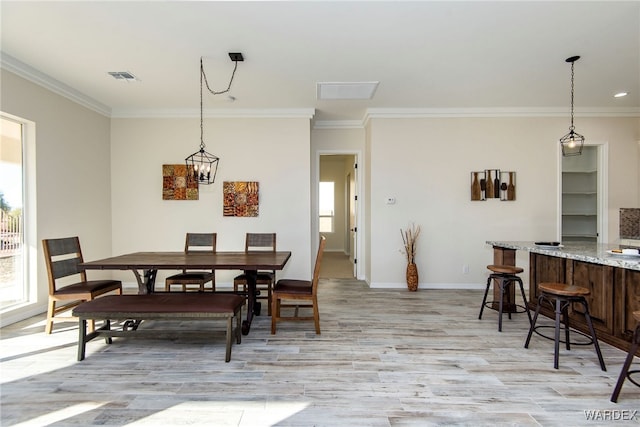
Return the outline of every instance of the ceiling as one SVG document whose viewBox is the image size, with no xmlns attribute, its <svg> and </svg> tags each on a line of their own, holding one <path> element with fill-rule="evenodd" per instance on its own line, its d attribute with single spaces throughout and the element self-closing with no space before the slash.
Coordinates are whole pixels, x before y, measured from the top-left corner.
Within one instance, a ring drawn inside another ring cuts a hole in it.
<svg viewBox="0 0 640 427">
<path fill-rule="evenodd" d="M 203 94 L 206 114 L 257 115 L 307 114 L 318 123 L 361 123 L 367 113 L 412 114 L 474 113 L 478 111 L 568 114 L 570 101 L 570 66 L 564 59 L 577 54 L 582 57 L 575 65 L 575 113 L 618 112 L 636 114 L 640 111 L 640 2 L 634 1 L 289 1 L 138 1 L 0 1 L 2 66 L 36 80 L 51 82 L 93 105 L 96 110 L 113 117 L 199 115 L 199 61 L 202 56 L 211 90 L 225 90 L 234 66 L 227 53 L 241 51 L 246 61 L 239 63 L 230 94 L 237 99 L 231 103 L 226 95 Z M 316 100 L 316 82 L 373 82 L 380 82 L 372 100 Z M 128 84 L 107 75 L 112 71 L 129 71 L 139 80 Z M 625 98 L 612 97 L 620 90 L 630 93 Z"/>
</svg>

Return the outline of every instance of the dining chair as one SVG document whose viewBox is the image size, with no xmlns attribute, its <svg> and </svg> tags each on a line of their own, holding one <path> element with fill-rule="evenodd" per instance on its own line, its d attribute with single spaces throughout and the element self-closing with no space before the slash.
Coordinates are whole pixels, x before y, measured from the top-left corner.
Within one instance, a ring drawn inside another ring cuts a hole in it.
<svg viewBox="0 0 640 427">
<path fill-rule="evenodd" d="M 313 320 L 315 324 L 315 330 L 316 334 L 320 334 L 319 312 L 317 296 L 317 292 L 321 263 L 326 241 L 325 237 L 321 235 L 312 280 L 282 279 L 278 280 L 273 288 L 272 299 L 271 335 L 276 333 L 276 323 L 279 321 L 306 321 Z M 299 316 L 299 308 L 312 308 L 313 312 L 313 316 Z M 284 316 L 280 313 L 283 307 L 294 308 L 293 316 Z M 298 301 L 309 301 L 309 303 L 299 305 Z M 281 301 L 290 301 L 284 305 Z M 295 300 L 295 304 L 290 302 Z"/>
<path fill-rule="evenodd" d="M 165 291 L 171 291 L 172 285 L 180 285 L 183 292 L 187 291 L 190 287 L 189 285 L 197 285 L 197 291 L 205 291 L 205 285 L 211 281 L 211 291 L 215 291 L 216 286 L 215 279 L 215 270 L 207 271 L 192 271 L 184 269 L 181 273 L 172 275 L 166 278 L 165 283 Z M 187 254 L 209 252 L 215 253 L 216 249 L 217 233 L 187 233 L 186 235 L 184 252 Z"/>
<path fill-rule="evenodd" d="M 59 316 L 58 314 L 70 310 L 83 302 L 92 300 L 100 295 L 112 292 L 122 294 L 122 281 L 108 279 L 104 280 L 87 280 L 86 271 L 79 265 L 84 261 L 78 236 L 62 238 L 50 239 L 43 239 L 44 256 L 48 274 L 49 290 L 47 316 L 45 330 L 46 334 L 51 334 L 54 321 L 62 321 L 79 320 L 74 316 Z M 95 331 L 95 322 L 91 321 L 89 325 L 89 332 Z"/>
<path fill-rule="evenodd" d="M 270 252 L 276 252 L 276 233 L 246 233 L 245 240 L 245 252 L 261 251 Z M 270 271 L 258 271 L 256 282 L 256 291 L 260 292 L 256 299 L 266 299 L 268 304 L 268 314 L 271 315 L 272 310 L 271 306 L 272 302 L 272 289 L 275 282 L 276 270 Z M 233 282 L 234 292 L 238 292 L 242 287 L 242 292 L 246 293 L 247 277 L 244 273 L 235 277 Z M 266 291 L 266 295 L 262 295 L 261 291 Z M 258 312 L 260 311 L 258 307 Z"/>
</svg>

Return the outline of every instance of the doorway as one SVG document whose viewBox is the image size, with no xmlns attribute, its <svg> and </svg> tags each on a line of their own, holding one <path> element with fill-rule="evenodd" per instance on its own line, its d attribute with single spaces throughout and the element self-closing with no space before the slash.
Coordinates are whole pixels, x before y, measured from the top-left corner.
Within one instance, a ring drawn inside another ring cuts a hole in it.
<svg viewBox="0 0 640 427">
<path fill-rule="evenodd" d="M 319 232 L 325 236 L 327 240 L 320 273 L 320 278 L 331 279 L 354 279 L 357 275 L 357 160 L 355 154 L 321 154 L 319 158 L 318 207 L 318 216 Z"/>
<path fill-rule="evenodd" d="M 606 223 L 606 190 L 605 179 L 607 175 L 606 164 L 606 145 L 585 145 L 580 156 L 561 157 L 561 218 L 560 225 L 562 241 L 580 241 L 598 243 L 608 242 Z"/>
</svg>

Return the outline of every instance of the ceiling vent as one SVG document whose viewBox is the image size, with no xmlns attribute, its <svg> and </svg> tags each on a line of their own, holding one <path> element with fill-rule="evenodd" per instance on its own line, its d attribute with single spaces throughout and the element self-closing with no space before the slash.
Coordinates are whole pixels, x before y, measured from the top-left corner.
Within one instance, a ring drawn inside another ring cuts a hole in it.
<svg viewBox="0 0 640 427">
<path fill-rule="evenodd" d="M 112 76 L 114 79 L 122 81 L 130 82 L 139 81 L 139 79 L 131 73 L 127 71 L 122 71 L 120 72 L 108 72 L 108 74 Z"/>
<path fill-rule="evenodd" d="M 317 83 L 317 100 L 363 100 L 372 99 L 378 86 L 379 82 L 374 81 L 372 82 L 321 82 Z"/>
</svg>

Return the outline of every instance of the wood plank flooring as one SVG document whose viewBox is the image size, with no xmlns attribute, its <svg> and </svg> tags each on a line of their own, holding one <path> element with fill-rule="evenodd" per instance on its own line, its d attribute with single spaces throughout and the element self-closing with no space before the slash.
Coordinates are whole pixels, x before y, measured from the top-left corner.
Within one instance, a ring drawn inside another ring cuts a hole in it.
<svg viewBox="0 0 640 427">
<path fill-rule="evenodd" d="M 608 401 L 626 353 L 601 342 L 608 372 L 601 371 L 592 346 L 573 346 L 571 351 L 561 350 L 559 370 L 553 370 L 553 342 L 534 335 L 529 349 L 522 348 L 528 327 L 526 315 L 505 316 L 502 333 L 497 332 L 497 312 L 486 309 L 482 320 L 477 319 L 482 293 L 475 290 L 370 290 L 364 283 L 352 280 L 322 280 L 319 293 L 322 335 L 314 335 L 312 322 L 281 323 L 275 336 L 269 335 L 270 319 L 265 313 L 255 320 L 249 336 L 242 336 L 242 344 L 233 346 L 230 364 L 224 362 L 223 324 L 202 322 L 166 322 L 161 325 L 179 330 L 198 328 L 213 332 L 205 339 L 184 335 L 168 339 L 115 338 L 111 346 L 98 339 L 87 344 L 87 359 L 76 362 L 77 326 L 71 323 L 58 325 L 51 336 L 44 335 L 44 315 L 1 329 L 1 425 L 6 426 L 278 426 L 562 426 L 639 425 L 640 388 L 626 382 L 617 405 Z M 157 326 L 160 322 L 147 322 L 143 327 Z"/>
<path fill-rule="evenodd" d="M 354 279 L 354 269 L 353 264 L 349 261 L 349 256 L 344 254 L 344 252 L 331 252 L 325 251 L 323 257 L 319 277 L 322 279 Z"/>
</svg>

